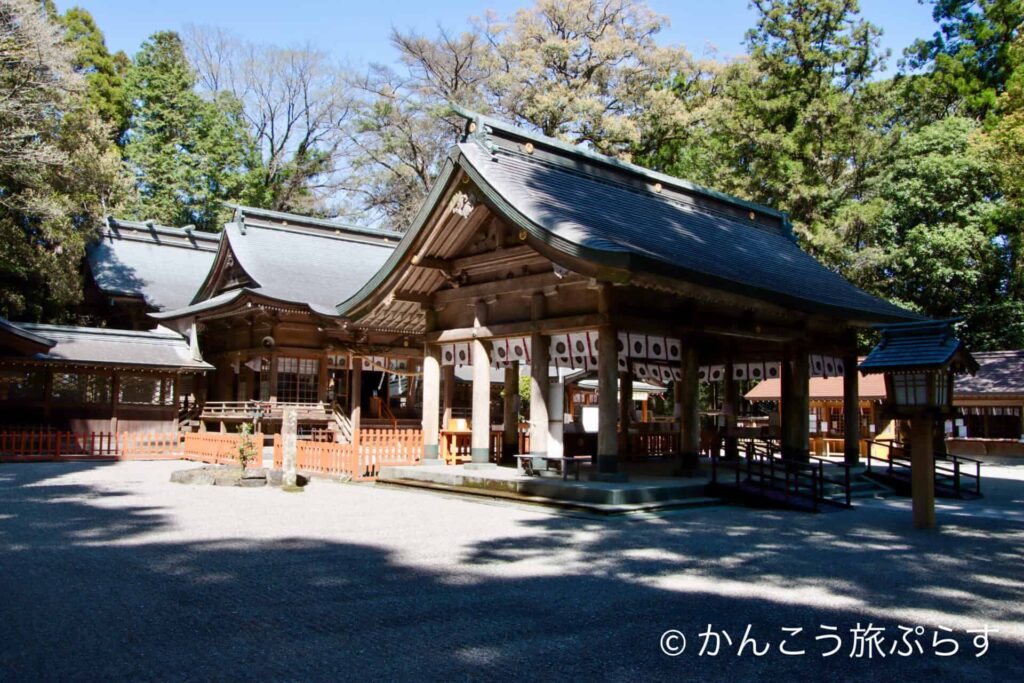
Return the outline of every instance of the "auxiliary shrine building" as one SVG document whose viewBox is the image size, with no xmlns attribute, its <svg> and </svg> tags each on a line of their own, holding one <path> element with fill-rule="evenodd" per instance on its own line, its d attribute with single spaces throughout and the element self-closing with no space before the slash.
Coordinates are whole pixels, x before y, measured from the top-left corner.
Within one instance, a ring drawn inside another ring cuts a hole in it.
<svg viewBox="0 0 1024 683">
<path fill-rule="evenodd" d="M 614 478 L 619 458 L 657 437 L 661 453 L 694 459 L 701 448 L 700 383 L 719 382 L 723 400 L 718 419 L 725 452 L 737 449 L 741 382 L 775 376 L 780 384 L 780 413 L 775 430 L 785 454 L 800 458 L 808 453 L 811 376 L 843 376 L 845 415 L 859 416 L 856 332 L 874 324 L 915 320 L 918 316 L 859 290 L 800 250 L 785 214 L 584 150 L 464 110 L 465 136 L 449 153 L 437 181 L 404 235 L 240 206 L 220 235 L 116 221 L 89 254 L 90 312 L 113 325 L 139 329 L 159 324 L 187 352 L 192 380 L 178 380 L 172 397 L 178 428 L 234 431 L 243 421 L 259 420 L 264 434 L 275 432 L 284 406 L 299 407 L 300 431 L 312 437 L 345 442 L 366 425 L 422 428 L 426 460 L 443 455 L 451 431 L 459 432 L 466 460 L 481 464 L 522 452 L 541 454 L 581 451 L 596 456 L 598 471 Z M 664 388 L 675 412 L 654 427 L 636 415 L 634 382 Z M 860 419 L 843 424 L 844 452 L 859 451 Z M 519 399 L 519 378 L 529 376 L 529 400 Z M 8 370 L 26 358 L 3 357 Z M 565 400 L 587 400 L 583 412 Z"/>
</svg>

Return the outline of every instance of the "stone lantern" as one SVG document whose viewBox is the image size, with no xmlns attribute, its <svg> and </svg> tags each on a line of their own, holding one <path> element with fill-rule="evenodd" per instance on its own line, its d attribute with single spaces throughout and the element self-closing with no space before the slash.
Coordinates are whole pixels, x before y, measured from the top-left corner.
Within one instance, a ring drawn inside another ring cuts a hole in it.
<svg viewBox="0 0 1024 683">
<path fill-rule="evenodd" d="M 978 365 L 954 334 L 953 325 L 957 320 L 929 321 L 878 326 L 882 338 L 861 364 L 860 369 L 864 374 L 885 373 L 886 399 L 883 410 L 888 416 L 909 420 L 911 427 L 911 471 L 914 525 L 918 528 L 933 528 L 935 524 L 934 499 L 934 430 L 936 422 L 952 412 L 952 396 L 953 376 L 959 373 L 976 372 Z"/>
</svg>

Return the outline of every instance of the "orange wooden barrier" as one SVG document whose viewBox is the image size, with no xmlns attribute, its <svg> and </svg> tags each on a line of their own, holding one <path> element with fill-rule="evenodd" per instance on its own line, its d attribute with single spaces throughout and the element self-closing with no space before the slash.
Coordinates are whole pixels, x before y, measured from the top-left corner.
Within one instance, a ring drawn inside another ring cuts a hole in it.
<svg viewBox="0 0 1024 683">
<path fill-rule="evenodd" d="M 184 435 L 184 458 L 210 464 L 237 465 L 239 448 L 243 434 L 213 433 L 190 433 Z M 255 448 L 255 459 L 254 466 L 262 466 L 262 456 L 263 436 L 260 432 L 250 435 Z"/>
<path fill-rule="evenodd" d="M 183 436 L 179 433 L 116 433 L 100 432 L 80 433 L 48 431 L 20 432 L 0 432 L 0 462 L 20 462 L 100 459 L 104 460 L 159 459 L 179 459 L 183 453 Z"/>
<path fill-rule="evenodd" d="M 352 444 L 343 444 L 303 440 L 298 441 L 296 450 L 297 470 L 334 477 L 347 477 L 357 481 L 375 479 L 382 467 L 392 465 L 413 465 L 418 463 L 422 457 L 423 445 L 422 431 L 407 429 L 367 429 L 357 431 Z M 274 435 L 274 468 L 281 468 L 283 464 L 282 441 L 280 435 Z"/>
</svg>

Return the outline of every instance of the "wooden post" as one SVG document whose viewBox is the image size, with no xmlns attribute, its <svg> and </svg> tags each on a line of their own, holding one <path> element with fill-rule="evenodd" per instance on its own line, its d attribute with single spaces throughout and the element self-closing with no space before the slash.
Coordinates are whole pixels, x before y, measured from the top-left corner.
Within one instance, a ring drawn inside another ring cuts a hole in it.
<svg viewBox="0 0 1024 683">
<path fill-rule="evenodd" d="M 782 453 L 784 458 L 806 463 L 809 459 L 809 369 L 807 352 L 798 346 L 790 352 L 782 364 L 781 383 Z"/>
<path fill-rule="evenodd" d="M 913 521 L 915 528 L 930 529 L 935 527 L 935 502 L 933 436 L 934 419 L 929 415 L 922 415 L 911 418 L 911 462 Z"/>
<path fill-rule="evenodd" d="M 548 407 L 549 337 L 535 332 L 531 338 L 530 417 L 530 455 L 546 456 L 548 451 L 547 446 L 548 424 Z M 531 312 L 534 319 L 543 318 L 544 306 L 544 296 L 540 293 L 534 293 L 531 302 Z"/>
<path fill-rule="evenodd" d="M 737 432 L 737 422 L 739 391 L 738 383 L 734 378 L 734 367 L 731 358 L 725 366 L 723 413 L 725 417 L 725 436 L 724 443 L 725 457 L 731 459 L 737 459 L 739 455 Z"/>
<path fill-rule="evenodd" d="M 622 436 L 620 443 L 624 456 L 632 455 L 632 445 L 630 436 L 632 399 L 633 393 L 633 381 L 632 372 L 628 370 L 619 373 L 618 383 L 619 401 L 619 416 L 620 432 Z"/>
<path fill-rule="evenodd" d="M 472 343 L 472 403 L 471 466 L 475 468 L 491 466 L 490 459 L 490 362 L 488 346 L 483 339 L 475 338 Z M 487 304 L 479 299 L 474 306 L 474 327 L 480 328 L 486 324 Z"/>
<path fill-rule="evenodd" d="M 501 460 L 502 465 L 515 465 L 515 456 L 518 449 L 518 419 L 517 408 L 519 393 L 519 378 L 518 363 L 514 363 L 505 368 L 504 375 L 503 400 L 503 448 Z"/>
<path fill-rule="evenodd" d="M 618 353 L 616 329 L 611 325 L 606 325 L 599 329 L 598 348 L 598 432 L 596 461 L 596 471 L 591 475 L 592 479 L 601 480 L 622 481 L 627 478 L 619 473 L 618 458 L 618 435 L 617 431 L 618 413 L 618 374 L 617 359 Z M 598 307 L 600 313 L 610 319 L 613 307 L 611 283 L 603 283 L 598 291 Z"/>
<path fill-rule="evenodd" d="M 353 438 L 353 445 L 358 443 L 357 435 L 360 429 L 361 415 L 361 395 L 362 373 L 362 359 L 357 356 L 352 356 L 352 379 L 350 385 L 350 419 L 352 424 Z"/>
<path fill-rule="evenodd" d="M 680 447 L 683 470 L 692 470 L 697 468 L 699 461 L 700 439 L 699 408 L 699 360 L 697 347 L 691 340 L 684 343 L 681 361 L 682 378 L 679 382 L 680 435 Z"/>
<path fill-rule="evenodd" d="M 423 371 L 423 400 L 422 404 L 423 456 L 422 464 L 431 465 L 438 465 L 443 464 L 439 458 L 439 427 L 438 423 L 439 415 L 440 387 L 440 348 L 434 344 L 426 344 L 424 348 Z"/>
<path fill-rule="evenodd" d="M 455 365 L 442 366 L 443 388 L 443 409 L 441 427 L 442 431 L 449 429 L 452 421 L 452 413 L 455 389 Z"/>
<path fill-rule="evenodd" d="M 860 458 L 860 431 L 859 373 L 856 352 L 844 357 L 844 379 L 843 402 L 844 432 L 844 460 L 847 465 L 855 466 L 859 464 Z"/>
</svg>

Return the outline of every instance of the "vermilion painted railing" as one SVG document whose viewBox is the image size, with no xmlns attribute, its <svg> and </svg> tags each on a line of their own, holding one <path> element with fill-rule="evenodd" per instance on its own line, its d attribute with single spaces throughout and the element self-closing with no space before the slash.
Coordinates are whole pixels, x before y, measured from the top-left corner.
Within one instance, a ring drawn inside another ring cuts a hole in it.
<svg viewBox="0 0 1024 683">
<path fill-rule="evenodd" d="M 416 464 L 421 460 L 423 449 L 423 436 L 420 430 L 401 429 L 397 430 L 357 430 L 351 444 L 344 444 L 301 440 L 297 442 L 296 455 L 296 468 L 301 471 L 329 476 L 348 477 L 357 481 L 375 479 L 383 466 Z M 283 467 L 283 452 L 281 435 L 274 435 L 274 468 Z"/>
<path fill-rule="evenodd" d="M 242 440 L 243 434 L 213 433 L 189 433 L 184 436 L 184 458 L 211 464 L 234 465 L 239 463 L 239 449 Z M 256 467 L 262 463 L 263 434 L 259 433 L 250 435 L 255 451 Z"/>
<path fill-rule="evenodd" d="M 183 454 L 183 439 L 181 433 L 149 433 L 139 432 L 125 433 L 91 432 L 86 433 L 46 431 L 20 431 L 16 432 L 0 432 L 0 462 L 24 462 L 72 459 L 103 459 L 107 460 L 122 459 L 180 459 Z"/>
</svg>

